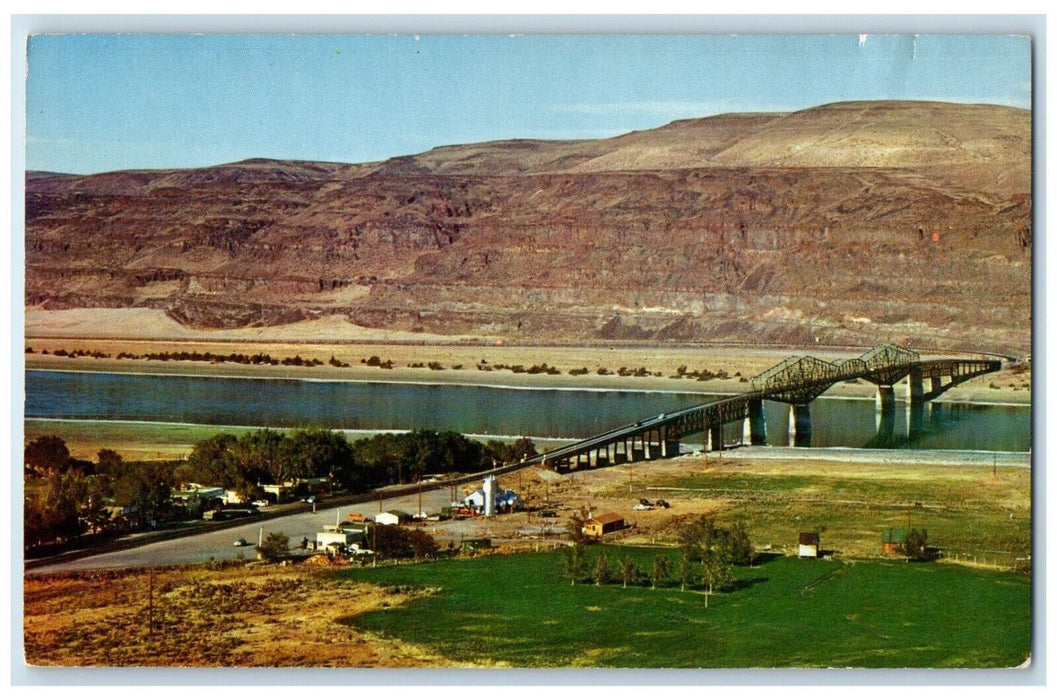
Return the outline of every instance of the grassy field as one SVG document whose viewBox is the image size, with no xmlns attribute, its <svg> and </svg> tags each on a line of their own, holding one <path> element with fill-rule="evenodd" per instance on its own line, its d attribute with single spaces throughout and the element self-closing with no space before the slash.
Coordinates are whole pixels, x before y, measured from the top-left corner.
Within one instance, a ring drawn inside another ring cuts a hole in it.
<svg viewBox="0 0 1057 700">
<path fill-rule="evenodd" d="M 928 531 L 930 545 L 941 549 L 947 559 L 1011 568 L 1030 554 L 1032 538 L 1031 509 L 1031 470 L 1021 468 L 968 466 L 951 467 L 926 464 L 862 464 L 803 459 L 795 461 L 729 460 L 691 467 L 680 473 L 640 470 L 640 485 L 636 492 L 673 501 L 679 507 L 670 511 L 674 519 L 681 512 L 709 511 L 722 520 L 747 522 L 756 545 L 795 545 L 799 531 L 819 531 L 823 548 L 858 557 L 879 555 L 882 529 L 889 527 L 916 528 Z M 657 542 L 674 537 L 674 530 L 659 522 L 653 532 Z M 601 490 L 601 495 L 618 496 L 627 492 L 618 484 Z"/>
<path fill-rule="evenodd" d="M 26 443 L 43 435 L 57 435 L 64 440 L 72 455 L 77 458 L 95 460 L 100 449 L 107 448 L 115 450 L 127 460 L 183 459 L 190 453 L 196 443 L 222 432 L 237 435 L 255 430 L 247 427 L 123 421 L 63 420 L 46 420 L 26 419 L 24 423 L 25 439 Z"/>
<path fill-rule="evenodd" d="M 1014 667 L 1024 662 L 1030 654 L 1030 581 L 1027 576 L 936 564 L 910 564 L 900 561 L 811 561 L 780 557 L 756 567 L 738 569 L 735 591 L 707 597 L 700 591 L 681 592 L 675 583 L 652 591 L 648 586 L 622 588 L 620 584 L 572 586 L 562 574 L 561 552 L 485 557 L 414 566 L 342 571 L 344 580 L 378 583 L 397 592 L 408 586 L 434 589 L 435 593 L 344 619 L 352 627 L 403 643 L 419 645 L 455 662 L 522 667 L 653 667 L 726 668 L 771 667 L 947 668 Z M 607 547 L 611 562 L 630 553 L 646 569 L 661 550 L 674 559 L 673 549 Z"/>
</svg>

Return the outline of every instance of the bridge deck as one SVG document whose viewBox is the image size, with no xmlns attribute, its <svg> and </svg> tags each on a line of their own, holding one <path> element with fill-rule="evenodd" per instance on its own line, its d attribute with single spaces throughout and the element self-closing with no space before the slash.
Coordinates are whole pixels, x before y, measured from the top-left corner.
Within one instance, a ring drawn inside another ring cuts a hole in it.
<svg viewBox="0 0 1057 700">
<path fill-rule="evenodd" d="M 881 386 L 889 386 L 907 377 L 910 385 L 909 397 L 913 401 L 931 400 L 961 382 L 1001 368 L 1001 361 L 951 358 L 921 360 L 916 353 L 893 346 L 878 346 L 860 358 L 839 364 L 828 363 L 814 358 L 790 358 L 753 380 L 753 390 L 746 393 L 651 417 L 632 424 L 618 427 L 500 470 L 507 471 L 533 464 L 564 465 L 594 453 L 598 462 L 601 450 L 606 450 L 605 461 L 609 461 L 611 448 L 614 457 L 621 457 L 618 446 L 623 446 L 624 461 L 634 461 L 637 441 L 647 453 L 652 447 L 667 457 L 668 445 L 692 434 L 706 432 L 749 417 L 754 402 L 769 400 L 805 405 L 837 383 L 854 379 L 865 379 Z M 927 378 L 933 383 L 926 392 L 921 384 Z M 950 381 L 943 385 L 944 376 Z"/>
</svg>

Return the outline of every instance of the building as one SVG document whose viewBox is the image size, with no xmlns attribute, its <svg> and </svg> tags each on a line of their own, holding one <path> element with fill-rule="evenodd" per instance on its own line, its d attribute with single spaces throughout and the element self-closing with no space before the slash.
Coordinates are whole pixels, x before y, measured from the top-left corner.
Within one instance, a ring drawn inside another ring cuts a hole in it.
<svg viewBox="0 0 1057 700">
<path fill-rule="evenodd" d="M 463 503 L 474 510 L 483 513 L 488 517 L 498 512 L 511 512 L 521 507 L 522 501 L 515 491 L 501 489 L 494 476 L 488 476 L 482 486 L 464 498 Z"/>
<path fill-rule="evenodd" d="M 322 550 L 329 548 L 349 550 L 354 548 L 364 541 L 365 537 L 363 532 L 357 532 L 352 530 L 344 529 L 339 526 L 326 526 L 323 531 L 315 533 L 315 550 Z"/>
<path fill-rule="evenodd" d="M 799 532 L 798 551 L 798 556 L 802 558 L 818 558 L 820 549 L 820 540 L 819 533 L 815 532 Z"/>
<path fill-rule="evenodd" d="M 402 523 L 408 522 L 413 519 L 410 514 L 403 511 L 395 510 L 390 510 L 376 515 L 374 519 L 377 524 L 390 525 L 398 525 Z"/>
<path fill-rule="evenodd" d="M 346 522 L 351 523 L 365 523 L 371 521 L 368 517 L 360 513 L 356 512 L 350 512 L 346 518 Z"/>
<path fill-rule="evenodd" d="M 623 517 L 615 513 L 608 513 L 595 517 L 590 517 L 584 521 L 582 530 L 584 534 L 590 537 L 600 537 L 605 534 L 623 529 L 625 525 Z"/>
<path fill-rule="evenodd" d="M 897 556 L 905 553 L 906 533 L 906 528 L 884 528 L 882 534 L 882 555 Z"/>
</svg>

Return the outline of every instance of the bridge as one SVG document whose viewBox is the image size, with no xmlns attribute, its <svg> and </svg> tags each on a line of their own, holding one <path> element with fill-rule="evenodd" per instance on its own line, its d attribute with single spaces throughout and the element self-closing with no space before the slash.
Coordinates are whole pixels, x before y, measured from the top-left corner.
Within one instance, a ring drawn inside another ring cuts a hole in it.
<svg viewBox="0 0 1057 700">
<path fill-rule="evenodd" d="M 924 359 L 915 351 L 884 343 L 873 348 L 857 358 L 835 363 L 808 356 L 791 357 L 753 378 L 748 392 L 649 418 L 608 431 L 496 471 L 503 472 L 535 463 L 563 472 L 579 469 L 678 456 L 682 439 L 693 434 L 703 434 L 705 450 L 723 450 L 723 425 L 742 422 L 746 438 L 754 445 L 766 444 L 766 423 L 763 410 L 764 399 L 789 404 L 789 431 L 792 445 L 810 445 L 811 422 L 809 404 L 835 384 L 852 380 L 865 380 L 876 385 L 876 400 L 881 424 L 891 426 L 895 421 L 895 384 L 906 378 L 906 398 L 911 436 L 922 430 L 924 405 L 958 384 L 1001 368 L 1000 360 L 947 358 Z"/>
</svg>

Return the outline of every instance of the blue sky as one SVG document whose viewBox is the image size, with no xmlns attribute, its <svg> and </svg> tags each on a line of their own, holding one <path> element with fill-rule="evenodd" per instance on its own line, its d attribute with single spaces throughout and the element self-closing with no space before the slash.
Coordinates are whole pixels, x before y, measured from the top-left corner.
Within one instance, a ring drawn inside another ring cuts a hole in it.
<svg viewBox="0 0 1057 700">
<path fill-rule="evenodd" d="M 223 35 L 34 35 L 29 42 L 26 93 L 27 169 L 82 173 L 134 168 L 197 167 L 257 157 L 348 162 L 364 162 L 423 151 L 435 146 L 507 138 L 597 138 L 659 126 L 675 119 L 745 111 L 789 111 L 842 100 L 915 99 L 992 103 L 1027 108 L 1031 105 L 1030 41 L 1012 36 L 921 35 L 780 35 L 774 36 L 674 35 Z"/>
</svg>

